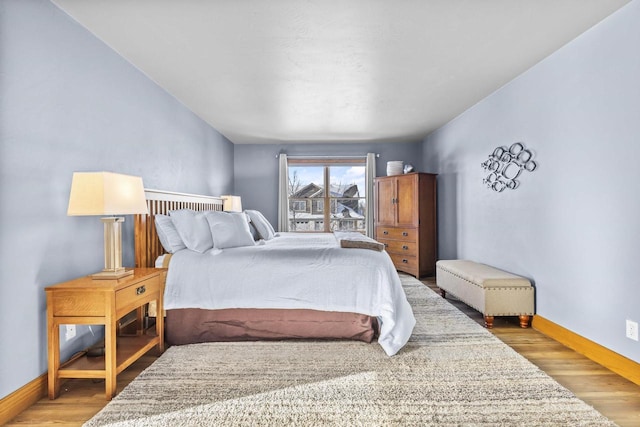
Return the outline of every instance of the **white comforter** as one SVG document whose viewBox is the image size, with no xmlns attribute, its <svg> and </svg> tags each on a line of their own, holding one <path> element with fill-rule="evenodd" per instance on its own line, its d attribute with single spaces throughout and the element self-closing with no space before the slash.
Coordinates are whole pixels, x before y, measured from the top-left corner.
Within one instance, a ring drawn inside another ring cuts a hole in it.
<svg viewBox="0 0 640 427">
<path fill-rule="evenodd" d="M 289 309 L 296 308 L 344 312 L 354 312 L 378 317 L 380 324 L 379 343 L 388 355 L 394 355 L 407 343 L 415 324 L 415 318 L 403 290 L 397 273 L 387 253 L 363 249 L 340 248 L 335 237 L 331 234 L 281 233 L 280 236 L 256 246 L 219 250 L 211 250 L 203 254 L 188 250 L 181 250 L 173 255 L 168 273 L 165 294 L 165 309 L 190 308 L 214 309 L 237 308 L 266 308 Z"/>
</svg>

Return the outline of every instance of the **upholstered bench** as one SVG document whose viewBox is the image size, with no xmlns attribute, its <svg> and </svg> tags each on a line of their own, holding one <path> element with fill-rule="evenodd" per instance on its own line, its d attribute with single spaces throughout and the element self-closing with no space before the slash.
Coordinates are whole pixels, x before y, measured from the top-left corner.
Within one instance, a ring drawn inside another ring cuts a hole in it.
<svg viewBox="0 0 640 427">
<path fill-rule="evenodd" d="M 446 297 L 447 291 L 463 302 L 484 314 L 485 324 L 488 329 L 493 327 L 494 316 L 519 316 L 521 328 L 528 328 L 530 318 L 534 313 L 534 289 L 528 279 L 509 273 L 487 265 L 465 260 L 441 260 L 436 263 L 436 277 L 437 285 L 441 290 L 442 297 Z"/>
</svg>

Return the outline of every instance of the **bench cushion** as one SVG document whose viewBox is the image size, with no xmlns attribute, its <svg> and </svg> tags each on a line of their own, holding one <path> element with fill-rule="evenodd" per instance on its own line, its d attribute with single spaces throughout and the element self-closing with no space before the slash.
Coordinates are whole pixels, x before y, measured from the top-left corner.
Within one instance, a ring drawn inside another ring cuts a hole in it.
<svg viewBox="0 0 640 427">
<path fill-rule="evenodd" d="M 437 267 L 451 274 L 473 283 L 483 288 L 512 287 L 531 287 L 531 283 L 528 279 L 509 273 L 487 265 L 465 260 L 441 260 L 437 262 Z"/>
</svg>

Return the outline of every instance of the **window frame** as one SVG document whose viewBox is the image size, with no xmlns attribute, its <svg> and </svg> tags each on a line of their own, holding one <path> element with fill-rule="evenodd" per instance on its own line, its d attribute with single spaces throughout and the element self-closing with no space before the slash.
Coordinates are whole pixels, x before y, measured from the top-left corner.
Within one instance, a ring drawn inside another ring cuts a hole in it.
<svg viewBox="0 0 640 427">
<path fill-rule="evenodd" d="M 312 231 L 295 231 L 298 232 L 332 232 L 331 227 L 332 227 L 331 210 L 332 202 L 338 203 L 338 199 L 342 199 L 345 197 L 331 197 L 330 184 L 330 168 L 333 166 L 361 166 L 366 168 L 366 157 L 360 158 L 348 158 L 334 157 L 312 158 L 287 158 L 287 170 L 292 166 L 305 166 L 303 165 L 323 167 L 323 183 L 325 190 L 322 198 L 313 198 L 311 206 L 311 213 L 315 212 L 314 201 L 317 201 L 316 205 L 322 203 L 323 223 L 323 229 L 318 231 L 316 225 Z M 358 200 L 363 199 L 366 204 L 374 202 L 367 200 L 368 191 L 365 187 L 364 192 L 364 196 L 352 197 Z M 367 222 L 369 220 L 365 214 L 364 223 L 364 230 L 357 230 L 366 235 Z M 369 183 L 365 180 L 365 185 L 373 185 L 373 183 Z M 326 205 L 330 209 L 323 209 Z M 286 197 L 290 199 L 288 192 Z M 366 179 L 366 169 L 365 170 L 365 177 Z M 289 222 L 292 219 L 288 218 Z"/>
</svg>

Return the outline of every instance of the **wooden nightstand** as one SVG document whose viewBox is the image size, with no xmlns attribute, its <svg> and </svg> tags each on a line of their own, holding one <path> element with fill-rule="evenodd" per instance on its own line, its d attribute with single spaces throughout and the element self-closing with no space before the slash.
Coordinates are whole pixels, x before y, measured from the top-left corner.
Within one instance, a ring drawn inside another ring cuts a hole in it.
<svg viewBox="0 0 640 427">
<path fill-rule="evenodd" d="M 116 392 L 116 376 L 156 345 L 160 352 L 164 351 L 164 321 L 162 316 L 157 316 L 155 334 L 139 329 L 136 335 L 116 337 L 117 321 L 125 315 L 151 301 L 155 301 L 160 313 L 162 313 L 164 285 L 166 270 L 150 268 L 135 268 L 134 275 L 118 280 L 94 280 L 89 276 L 80 278 L 45 288 L 47 299 L 48 333 L 48 391 L 50 399 L 55 399 L 59 394 L 61 378 L 105 378 L 106 400 L 112 399 Z M 74 324 L 105 325 L 105 355 L 101 357 L 82 357 L 73 359 L 60 367 L 60 328 L 61 324 Z"/>
</svg>

